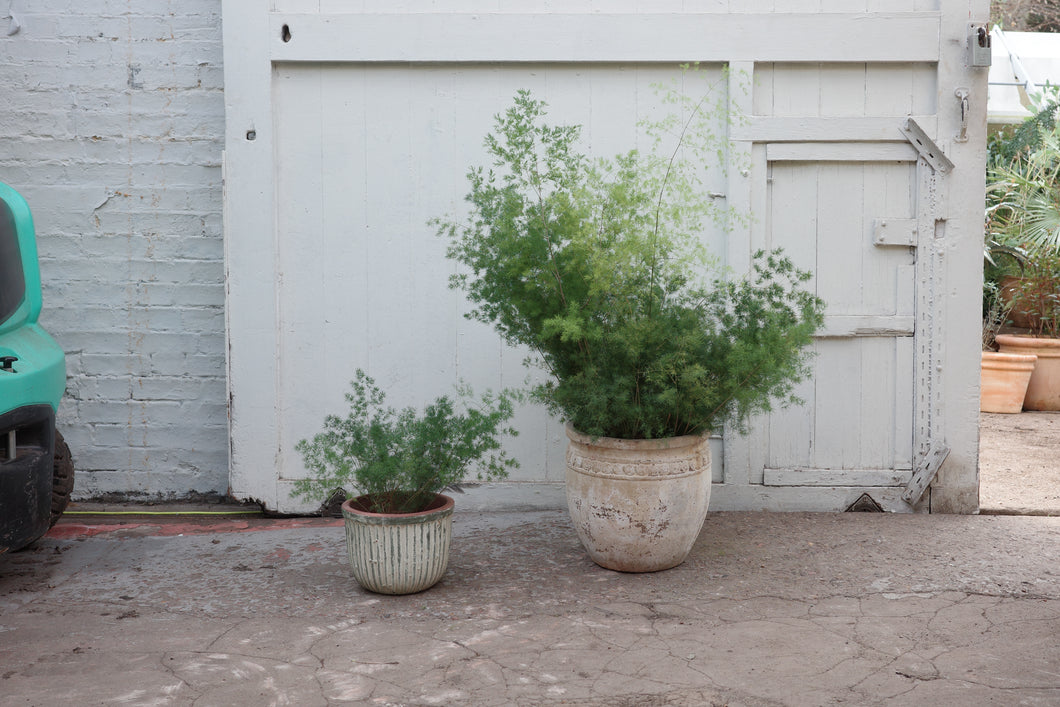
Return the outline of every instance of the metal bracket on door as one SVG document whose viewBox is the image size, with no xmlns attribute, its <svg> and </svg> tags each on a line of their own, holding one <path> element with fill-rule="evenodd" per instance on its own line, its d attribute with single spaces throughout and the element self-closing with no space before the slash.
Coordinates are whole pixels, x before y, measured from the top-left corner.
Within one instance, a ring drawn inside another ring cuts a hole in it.
<svg viewBox="0 0 1060 707">
<path fill-rule="evenodd" d="M 957 142 L 968 142 L 968 137 L 967 131 L 968 125 L 968 116 L 970 108 L 969 100 L 970 90 L 964 87 L 955 89 L 954 94 L 960 103 L 961 115 L 961 121 L 959 133 L 954 139 Z"/>
<path fill-rule="evenodd" d="M 873 221 L 873 242 L 875 246 L 893 246 L 916 247 L 918 243 L 918 224 L 915 219 L 895 218 L 880 218 Z"/>
<path fill-rule="evenodd" d="M 902 132 L 917 151 L 935 171 L 945 174 L 954 168 L 954 164 L 918 124 L 911 118 L 907 118 L 901 128 Z"/>
<path fill-rule="evenodd" d="M 942 442 L 934 442 L 925 456 L 921 461 L 901 497 L 903 501 L 912 506 L 919 502 L 924 493 L 937 474 L 942 464 L 948 456 L 950 448 Z"/>
</svg>

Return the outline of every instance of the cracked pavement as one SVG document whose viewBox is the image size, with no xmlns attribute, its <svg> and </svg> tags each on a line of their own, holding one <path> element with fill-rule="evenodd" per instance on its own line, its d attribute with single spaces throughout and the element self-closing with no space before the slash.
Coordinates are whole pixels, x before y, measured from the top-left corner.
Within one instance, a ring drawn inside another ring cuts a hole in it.
<svg viewBox="0 0 1060 707">
<path fill-rule="evenodd" d="M 565 511 L 461 512 L 458 506 L 450 568 L 441 583 L 425 593 L 399 597 L 373 595 L 357 587 L 346 567 L 342 527 L 332 520 L 231 521 L 176 525 L 174 520 L 90 526 L 65 520 L 32 550 L 0 557 L 0 704 L 6 705 L 609 705 L 1060 705 L 1060 518 L 1040 517 L 790 513 L 711 513 L 689 561 L 667 572 L 631 576 L 598 568 L 582 552 Z"/>
</svg>

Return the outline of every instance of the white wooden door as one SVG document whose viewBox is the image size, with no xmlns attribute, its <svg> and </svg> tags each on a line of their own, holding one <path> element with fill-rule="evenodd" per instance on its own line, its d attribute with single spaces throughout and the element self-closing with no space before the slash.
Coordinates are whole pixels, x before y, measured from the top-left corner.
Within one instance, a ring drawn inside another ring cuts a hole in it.
<svg viewBox="0 0 1060 707">
<path fill-rule="evenodd" d="M 798 390 L 807 405 L 778 411 L 761 419 L 750 439 L 729 439 L 725 493 L 746 494 L 735 504 L 774 508 L 843 508 L 866 493 L 881 506 L 893 510 L 905 509 L 900 497 L 915 468 L 915 319 L 917 276 L 918 153 L 897 128 L 911 115 L 921 123 L 936 125 L 937 66 L 925 62 L 896 64 L 838 63 L 826 65 L 775 64 L 756 67 L 754 115 L 760 122 L 803 121 L 801 129 L 756 147 L 756 173 L 764 181 L 754 211 L 763 215 L 749 239 L 753 247 L 783 247 L 801 267 L 814 273 L 816 291 L 828 304 L 826 323 L 815 344 L 815 376 Z M 882 119 L 890 127 L 873 136 L 868 122 Z"/>
<path fill-rule="evenodd" d="M 619 1 L 576 4 L 559 14 L 546 2 L 522 4 L 517 12 L 498 11 L 496 3 L 468 0 L 450 12 L 423 12 L 430 5 L 277 0 L 271 9 L 251 0 L 224 0 L 227 124 L 225 172 L 233 494 L 288 512 L 308 507 L 289 498 L 290 482 L 305 473 L 292 446 L 342 406 L 342 394 L 356 367 L 365 368 L 387 388 L 395 405 L 419 404 L 449 390 L 458 377 L 482 388 L 522 383 L 524 352 L 508 349 L 490 329 L 462 318 L 467 303 L 445 285 L 452 268 L 427 219 L 461 212 L 467 167 L 485 161 L 481 140 L 518 88 L 530 88 L 549 103 L 555 121 L 583 124 L 592 151 L 610 155 L 639 143 L 638 120 L 663 110 L 650 86 L 679 77 L 679 62 L 702 61 L 701 84 L 718 83 L 742 118 L 732 123 L 730 164 L 703 187 L 754 217 L 749 225 L 702 233 L 707 243 L 734 269 L 746 268 L 754 248 L 780 245 L 815 275 L 815 287 L 828 304 L 828 321 L 817 343 L 816 375 L 801 391 L 806 404 L 757 419 L 748 438 L 727 434 L 714 440 L 716 488 L 712 508 L 843 509 L 865 492 L 887 510 L 914 510 L 899 495 L 932 443 L 944 441 L 951 454 L 919 510 L 975 510 L 978 329 L 985 73 L 965 65 L 967 34 L 986 11 L 981 2 L 902 0 L 883 13 L 863 3 L 702 2 L 672 12 Z M 523 462 L 517 482 L 562 481 L 563 428 L 538 408 L 526 407 L 515 421 L 522 433 L 510 450 Z M 899 129 L 911 116 L 956 166 L 939 175 Z M 968 88 L 966 142 L 954 142 L 961 123 L 955 88 Z"/>
</svg>

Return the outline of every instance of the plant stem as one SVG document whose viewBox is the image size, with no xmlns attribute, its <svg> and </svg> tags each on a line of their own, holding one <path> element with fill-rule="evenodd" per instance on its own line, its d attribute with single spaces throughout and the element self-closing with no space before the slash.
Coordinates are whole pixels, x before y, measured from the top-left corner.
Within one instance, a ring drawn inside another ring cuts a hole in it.
<svg viewBox="0 0 1060 707">
<path fill-rule="evenodd" d="M 651 318 L 653 314 L 654 288 L 658 258 L 657 251 L 657 243 L 661 217 L 661 206 L 666 189 L 676 158 L 682 147 L 687 132 L 692 121 L 699 113 L 707 97 L 711 95 L 720 82 L 720 80 L 711 85 L 709 89 L 699 100 L 685 122 L 679 135 L 677 143 L 669 159 L 662 183 L 659 189 L 655 214 L 655 222 L 652 237 L 652 252 L 650 270 L 647 316 Z"/>
</svg>

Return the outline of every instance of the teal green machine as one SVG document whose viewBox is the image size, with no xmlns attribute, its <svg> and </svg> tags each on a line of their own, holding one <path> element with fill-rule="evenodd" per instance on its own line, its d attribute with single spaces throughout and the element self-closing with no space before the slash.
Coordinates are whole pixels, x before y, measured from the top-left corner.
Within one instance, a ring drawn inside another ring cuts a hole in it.
<svg viewBox="0 0 1060 707">
<path fill-rule="evenodd" d="M 73 466 L 67 446 L 55 429 L 56 412 L 65 389 L 66 376 L 64 351 L 37 322 L 42 306 L 40 275 L 33 219 L 28 205 L 21 195 L 6 184 L 0 183 L 0 553 L 20 549 L 40 538 L 55 522 L 66 507 L 73 484 Z"/>
</svg>

